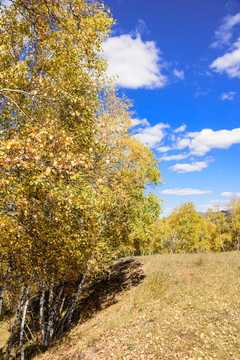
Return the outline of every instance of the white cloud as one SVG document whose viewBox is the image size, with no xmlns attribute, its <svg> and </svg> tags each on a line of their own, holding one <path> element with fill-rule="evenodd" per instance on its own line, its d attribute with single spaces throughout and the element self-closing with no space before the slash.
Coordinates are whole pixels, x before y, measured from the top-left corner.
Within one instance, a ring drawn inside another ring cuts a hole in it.
<svg viewBox="0 0 240 360">
<path fill-rule="evenodd" d="M 240 78 L 240 38 L 238 38 L 238 40 L 233 44 L 233 48 L 227 53 L 213 61 L 213 62 L 210 66 L 210 68 L 217 72 L 221 73 L 226 72 L 230 78 L 234 78 L 235 77 Z"/>
<path fill-rule="evenodd" d="M 236 94 L 236 92 L 231 91 L 227 93 L 223 93 L 221 96 L 221 99 L 224 100 L 230 100 L 230 101 L 234 99 L 234 97 Z"/>
<path fill-rule="evenodd" d="M 136 119 L 132 119 L 132 125 L 133 123 L 132 127 L 139 126 L 150 126 L 150 124 L 146 118 L 142 119 L 140 119 L 134 118 Z"/>
<path fill-rule="evenodd" d="M 226 200 L 222 200 L 216 199 L 217 200 L 212 200 L 208 203 L 211 204 L 216 204 L 214 205 L 218 204 L 216 205 L 221 204 L 225 204 L 228 202 Z"/>
<path fill-rule="evenodd" d="M 173 149 L 169 146 L 161 146 L 156 149 L 156 150 L 162 153 L 167 152 L 170 150 L 171 150 Z"/>
<path fill-rule="evenodd" d="M 226 197 L 240 197 L 240 192 L 223 192 L 222 191 L 221 196 Z"/>
<path fill-rule="evenodd" d="M 0 4 L 4 6 L 10 6 L 12 3 L 12 1 L 10 0 L 0 0 Z"/>
<path fill-rule="evenodd" d="M 226 197 L 230 197 L 234 195 L 234 192 L 223 192 L 222 191 L 221 196 Z"/>
<path fill-rule="evenodd" d="M 162 194 L 171 195 L 187 196 L 188 195 L 199 195 L 208 194 L 212 192 L 213 191 L 207 190 L 203 190 L 188 188 L 180 189 L 176 188 L 174 189 L 168 189 L 161 191 Z"/>
<path fill-rule="evenodd" d="M 144 42 L 139 35 L 135 38 L 128 34 L 124 35 L 108 38 L 103 45 L 103 50 L 104 52 L 103 57 L 108 60 L 108 76 L 119 76 L 116 79 L 116 85 L 122 87 L 135 89 L 140 88 L 161 88 L 166 84 L 167 80 L 166 76 L 162 74 L 162 60 L 160 56 L 160 51 L 156 46 L 155 42 L 151 41 Z"/>
<path fill-rule="evenodd" d="M 143 129 L 140 129 L 139 133 L 138 133 L 134 136 L 139 140 L 144 143 L 148 146 L 152 148 L 156 147 L 156 146 L 160 145 L 160 144 L 162 140 L 166 135 L 164 129 L 169 128 L 169 125 L 167 124 L 160 123 L 156 125 L 151 127 L 152 126 L 147 127 Z"/>
<path fill-rule="evenodd" d="M 213 210 L 215 209 L 216 211 L 216 203 L 215 205 L 210 202 L 208 204 L 204 204 L 200 205 L 197 206 L 197 211 L 202 212 L 207 212 L 208 209 L 213 209 Z M 219 205 L 219 209 L 220 211 L 228 209 L 226 208 L 226 204 L 225 203 L 221 205 Z"/>
<path fill-rule="evenodd" d="M 221 25 L 215 32 L 215 40 L 210 46 L 214 48 L 224 45 L 229 44 L 230 41 L 232 37 L 233 27 L 238 24 L 240 23 L 240 13 L 238 13 L 232 16 L 228 16 L 224 18 Z"/>
<path fill-rule="evenodd" d="M 182 160 L 187 158 L 191 155 L 187 154 L 181 154 L 177 155 L 165 155 L 161 157 L 161 160 L 166 161 L 178 160 Z"/>
<path fill-rule="evenodd" d="M 144 33 L 149 31 L 148 30 L 146 23 L 143 21 L 145 20 L 139 19 L 138 22 L 136 29 L 136 35 L 139 35 Z"/>
<path fill-rule="evenodd" d="M 191 140 L 188 138 L 179 138 L 177 141 L 177 148 L 181 150 L 187 147 L 190 147 L 191 143 Z M 186 135 L 189 136 L 189 134 Z"/>
<path fill-rule="evenodd" d="M 186 128 L 186 126 L 184 123 L 183 125 L 179 127 L 174 130 L 174 133 L 184 132 Z"/>
<path fill-rule="evenodd" d="M 212 149 L 228 149 L 231 145 L 240 143 L 240 127 L 232 130 L 225 130 L 214 131 L 210 129 L 204 129 L 199 132 L 188 133 L 185 138 L 178 139 L 177 144 L 177 149 L 182 149 L 187 147 L 191 150 L 191 154 L 195 155 L 200 156 L 204 155 Z"/>
<path fill-rule="evenodd" d="M 199 172 L 203 170 L 203 169 L 208 167 L 208 163 L 206 161 L 203 161 L 199 162 L 193 162 L 190 164 L 184 163 L 180 163 L 173 166 L 169 168 L 171 170 L 180 173 L 197 172 Z"/>
<path fill-rule="evenodd" d="M 199 88 L 198 89 L 195 94 L 194 97 L 196 98 L 200 97 L 204 97 L 204 96 L 208 95 L 211 90 L 209 89 L 208 89 L 204 91 Z"/>
<path fill-rule="evenodd" d="M 174 69 L 173 71 L 173 75 L 177 78 L 181 80 L 184 80 L 184 71 L 182 70 Z"/>
</svg>

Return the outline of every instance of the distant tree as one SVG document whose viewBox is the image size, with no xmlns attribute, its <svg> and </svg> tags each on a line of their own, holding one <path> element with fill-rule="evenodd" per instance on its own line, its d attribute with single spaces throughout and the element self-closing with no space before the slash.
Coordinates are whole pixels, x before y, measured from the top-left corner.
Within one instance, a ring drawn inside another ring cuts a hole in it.
<svg viewBox="0 0 240 360">
<path fill-rule="evenodd" d="M 178 240 L 175 246 L 175 252 L 195 252 L 201 250 L 203 250 L 201 246 L 201 216 L 195 209 L 195 205 L 191 202 L 183 203 L 179 208 L 175 208 L 169 218 L 169 224 L 171 228 Z"/>
<path fill-rule="evenodd" d="M 156 221 L 151 227 L 152 247 L 154 252 L 156 253 L 169 252 L 173 253 L 175 252 L 176 240 L 177 240 L 174 236 L 173 232 L 169 224 L 169 222 L 167 218 L 163 218 L 161 219 Z"/>
<path fill-rule="evenodd" d="M 239 252 L 240 248 L 240 199 L 236 198 L 232 199 L 231 199 L 228 204 L 228 213 L 230 217 L 231 221 L 230 226 L 231 226 L 232 240 L 233 245 Z"/>
<path fill-rule="evenodd" d="M 216 251 L 214 239 L 214 235 L 216 230 L 216 226 L 207 218 L 203 216 L 201 218 L 201 229 L 199 245 L 199 251 Z"/>
<path fill-rule="evenodd" d="M 207 213 L 207 217 L 214 225 L 215 223 L 215 234 L 213 235 L 215 239 L 214 241 L 215 243 L 215 249 L 218 250 L 226 251 L 231 249 L 231 237 L 229 225 L 229 220 L 227 216 L 221 211 L 219 206 L 216 206 L 212 209 L 208 209 Z"/>
</svg>

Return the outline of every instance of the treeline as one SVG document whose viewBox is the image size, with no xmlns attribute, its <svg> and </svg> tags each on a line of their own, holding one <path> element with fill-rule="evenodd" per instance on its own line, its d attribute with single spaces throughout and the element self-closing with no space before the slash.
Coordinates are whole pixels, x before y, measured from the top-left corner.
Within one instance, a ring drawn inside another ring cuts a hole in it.
<svg viewBox="0 0 240 360">
<path fill-rule="evenodd" d="M 139 246 L 139 253 L 151 254 L 154 253 L 185 253 L 217 251 L 231 251 L 240 249 L 240 199 L 232 199 L 228 204 L 228 211 L 223 213 L 217 205 L 214 209 L 209 209 L 204 216 L 200 215 L 196 210 L 193 202 L 184 203 L 179 207 L 175 208 L 172 213 L 168 218 L 163 218 L 150 225 L 149 232 L 145 244 L 141 249 Z"/>
<path fill-rule="evenodd" d="M 3 357 L 7 360 L 12 357 L 24 359 L 28 347 L 34 345 L 43 350 L 66 329 L 71 325 L 73 313 L 84 285 L 89 283 L 105 272 L 113 259 L 133 252 L 135 248 L 134 240 L 144 238 L 151 224 L 159 218 L 160 208 L 158 199 L 152 194 L 145 195 L 145 185 L 160 183 L 160 171 L 151 151 L 128 133 L 132 124 L 130 108 L 131 104 L 125 99 L 119 97 L 106 76 L 106 63 L 101 56 L 101 46 L 113 22 L 111 15 L 101 2 L 80 0 L 20 0 L 14 0 L 8 8 L 0 6 L 0 111 L 1 117 L 0 174 L 0 312 L 2 320 L 11 317 L 10 337 Z"/>
</svg>

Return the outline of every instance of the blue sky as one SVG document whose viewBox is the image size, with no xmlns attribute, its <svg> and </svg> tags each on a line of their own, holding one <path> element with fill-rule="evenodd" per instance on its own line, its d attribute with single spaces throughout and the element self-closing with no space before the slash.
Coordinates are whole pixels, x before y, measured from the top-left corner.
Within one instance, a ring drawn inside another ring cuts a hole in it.
<svg viewBox="0 0 240 360">
<path fill-rule="evenodd" d="M 175 206 L 179 206 L 182 202 L 193 201 L 199 211 L 205 211 L 209 207 L 217 205 L 224 209 L 228 200 L 233 197 L 240 197 L 240 188 L 239 184 L 240 172 L 239 162 L 240 144 L 240 1 L 236 0 L 169 0 L 165 1 L 153 0 L 106 0 L 105 4 L 109 6 L 116 21 L 111 37 L 104 44 L 104 55 L 109 64 L 109 75 L 118 75 L 115 82 L 120 91 L 134 101 L 134 108 L 136 115 L 133 120 L 135 126 L 131 129 L 137 138 L 147 144 L 161 161 L 160 167 L 163 183 L 154 190 L 155 194 L 164 200 L 163 207 L 163 215 L 168 215 Z"/>
</svg>

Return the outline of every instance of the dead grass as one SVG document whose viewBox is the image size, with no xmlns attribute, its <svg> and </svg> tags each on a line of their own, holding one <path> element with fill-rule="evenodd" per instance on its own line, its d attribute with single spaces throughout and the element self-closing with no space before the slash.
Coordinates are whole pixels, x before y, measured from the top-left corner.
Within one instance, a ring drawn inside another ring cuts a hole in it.
<svg viewBox="0 0 240 360">
<path fill-rule="evenodd" d="M 1 349 L 5 347 L 7 343 L 9 336 L 10 332 L 9 334 L 9 324 L 6 322 L 1 321 L 0 324 L 0 357 L 1 355 Z"/>
<path fill-rule="evenodd" d="M 137 286 L 127 290 L 117 296 L 113 305 L 100 310 L 93 318 L 77 326 L 57 345 L 37 359 L 46 360 L 81 360 L 107 360 L 112 359 L 119 360 L 162 359 L 199 360 L 212 359 L 225 360 L 229 359 L 240 360 L 240 344 L 239 340 L 240 322 L 240 253 L 232 252 L 233 253 L 208 254 L 160 255 L 137 258 L 143 265 L 143 270 L 146 275 L 145 279 Z"/>
</svg>

